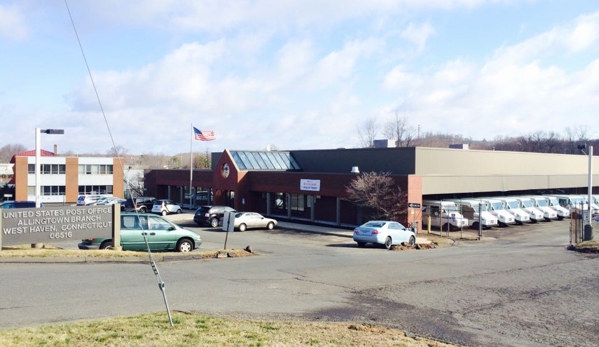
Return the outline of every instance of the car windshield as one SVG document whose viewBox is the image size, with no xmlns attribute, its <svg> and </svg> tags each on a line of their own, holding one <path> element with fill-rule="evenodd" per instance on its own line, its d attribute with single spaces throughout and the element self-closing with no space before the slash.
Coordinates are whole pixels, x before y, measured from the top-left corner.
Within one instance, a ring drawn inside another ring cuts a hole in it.
<svg viewBox="0 0 599 347">
<path fill-rule="evenodd" d="M 537 206 L 547 206 L 547 204 L 546 200 L 542 199 L 535 199 Z"/>
<path fill-rule="evenodd" d="M 532 201 L 530 200 L 523 200 L 521 201 L 523 206 L 527 208 L 529 208 L 533 207 Z"/>
<path fill-rule="evenodd" d="M 367 227 L 378 228 L 383 226 L 386 223 L 384 222 L 369 222 L 365 224 L 362 226 Z"/>
<path fill-rule="evenodd" d="M 450 212 L 458 212 L 457 206 L 455 205 L 447 205 L 449 206 L 444 206 L 445 211 Z"/>
<path fill-rule="evenodd" d="M 516 201 L 511 201 L 507 202 L 507 205 L 512 209 L 516 209 L 520 207 L 518 202 Z"/>
<path fill-rule="evenodd" d="M 503 204 L 502 202 L 494 202 L 490 204 L 493 210 L 502 210 L 504 209 Z"/>
<path fill-rule="evenodd" d="M 572 204 L 584 204 L 585 202 L 583 198 L 581 197 L 574 197 L 570 199 Z"/>
</svg>

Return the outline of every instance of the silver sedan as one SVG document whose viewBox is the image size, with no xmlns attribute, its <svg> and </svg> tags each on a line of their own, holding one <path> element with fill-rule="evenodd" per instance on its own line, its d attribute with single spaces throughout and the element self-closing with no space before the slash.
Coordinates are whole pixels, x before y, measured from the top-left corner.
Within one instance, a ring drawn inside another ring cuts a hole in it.
<svg viewBox="0 0 599 347">
<path fill-rule="evenodd" d="M 404 243 L 414 245 L 416 240 L 415 233 L 410 229 L 405 227 L 401 224 L 395 221 L 373 220 L 375 221 L 370 221 L 354 229 L 353 240 L 357 243 L 359 247 L 364 247 L 367 243 L 380 244 L 384 245 L 388 250 L 394 245 L 398 245 Z"/>
<path fill-rule="evenodd" d="M 265 217 L 258 213 L 252 212 L 237 212 L 235 215 L 234 224 L 234 228 L 242 232 L 247 229 L 254 228 L 265 228 L 271 230 L 277 225 L 277 221 L 274 219 Z"/>
</svg>

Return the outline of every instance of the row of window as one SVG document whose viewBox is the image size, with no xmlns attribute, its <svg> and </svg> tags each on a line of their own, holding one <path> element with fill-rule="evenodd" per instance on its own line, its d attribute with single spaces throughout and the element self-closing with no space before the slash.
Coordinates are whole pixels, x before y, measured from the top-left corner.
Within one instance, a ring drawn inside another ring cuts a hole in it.
<svg viewBox="0 0 599 347">
<path fill-rule="evenodd" d="M 86 195 L 107 194 L 113 194 L 113 186 L 111 185 L 89 185 L 85 186 L 79 186 L 79 187 L 78 191 L 79 195 Z"/>
<path fill-rule="evenodd" d="M 113 194 L 113 186 L 79 186 L 79 195 L 109 194 Z M 40 186 L 40 195 L 65 195 L 65 186 Z M 35 186 L 28 186 L 28 195 L 35 195 Z"/>
<path fill-rule="evenodd" d="M 41 186 L 40 189 L 40 195 L 48 196 L 52 195 L 59 196 L 57 195 L 64 196 L 65 194 L 65 186 Z M 35 195 L 35 186 L 28 186 L 28 195 Z"/>
<path fill-rule="evenodd" d="M 84 165 L 79 165 L 79 174 L 81 175 L 100 174 L 100 175 L 105 174 L 113 174 L 113 165 L 95 164 L 88 164 Z"/>
<path fill-rule="evenodd" d="M 104 175 L 102 174 L 108 175 L 113 174 L 113 165 L 95 164 L 87 164 L 83 165 L 78 165 L 78 174 L 83 175 L 88 175 L 93 174 Z M 40 174 L 65 174 L 66 170 L 66 164 L 40 164 Z M 28 174 L 35 174 L 35 164 L 28 164 Z"/>
<path fill-rule="evenodd" d="M 66 165 L 64 164 L 41 164 L 40 167 L 40 173 L 43 174 L 65 174 L 66 170 Z M 35 174 L 35 164 L 28 164 L 28 173 L 31 174 Z"/>
</svg>

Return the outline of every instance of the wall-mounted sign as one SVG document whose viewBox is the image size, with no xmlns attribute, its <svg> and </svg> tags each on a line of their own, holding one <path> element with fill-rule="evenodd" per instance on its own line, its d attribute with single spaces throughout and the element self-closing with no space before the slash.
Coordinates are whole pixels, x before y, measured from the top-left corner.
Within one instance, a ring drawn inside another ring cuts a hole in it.
<svg viewBox="0 0 599 347">
<path fill-rule="evenodd" d="M 320 180 L 302 179 L 300 181 L 300 190 L 307 191 L 320 191 Z"/>
</svg>

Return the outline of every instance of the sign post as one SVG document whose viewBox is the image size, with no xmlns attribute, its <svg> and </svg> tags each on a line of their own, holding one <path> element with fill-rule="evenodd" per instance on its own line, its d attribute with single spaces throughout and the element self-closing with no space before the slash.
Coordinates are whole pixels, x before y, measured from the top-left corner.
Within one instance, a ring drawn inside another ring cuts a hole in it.
<svg viewBox="0 0 599 347">
<path fill-rule="evenodd" d="M 234 212 L 226 211 L 224 215 L 223 221 L 222 230 L 227 232 L 226 234 L 224 246 L 225 251 L 227 249 L 227 245 L 228 235 L 230 231 L 233 232 L 234 230 L 234 226 L 235 214 Z"/>
</svg>

